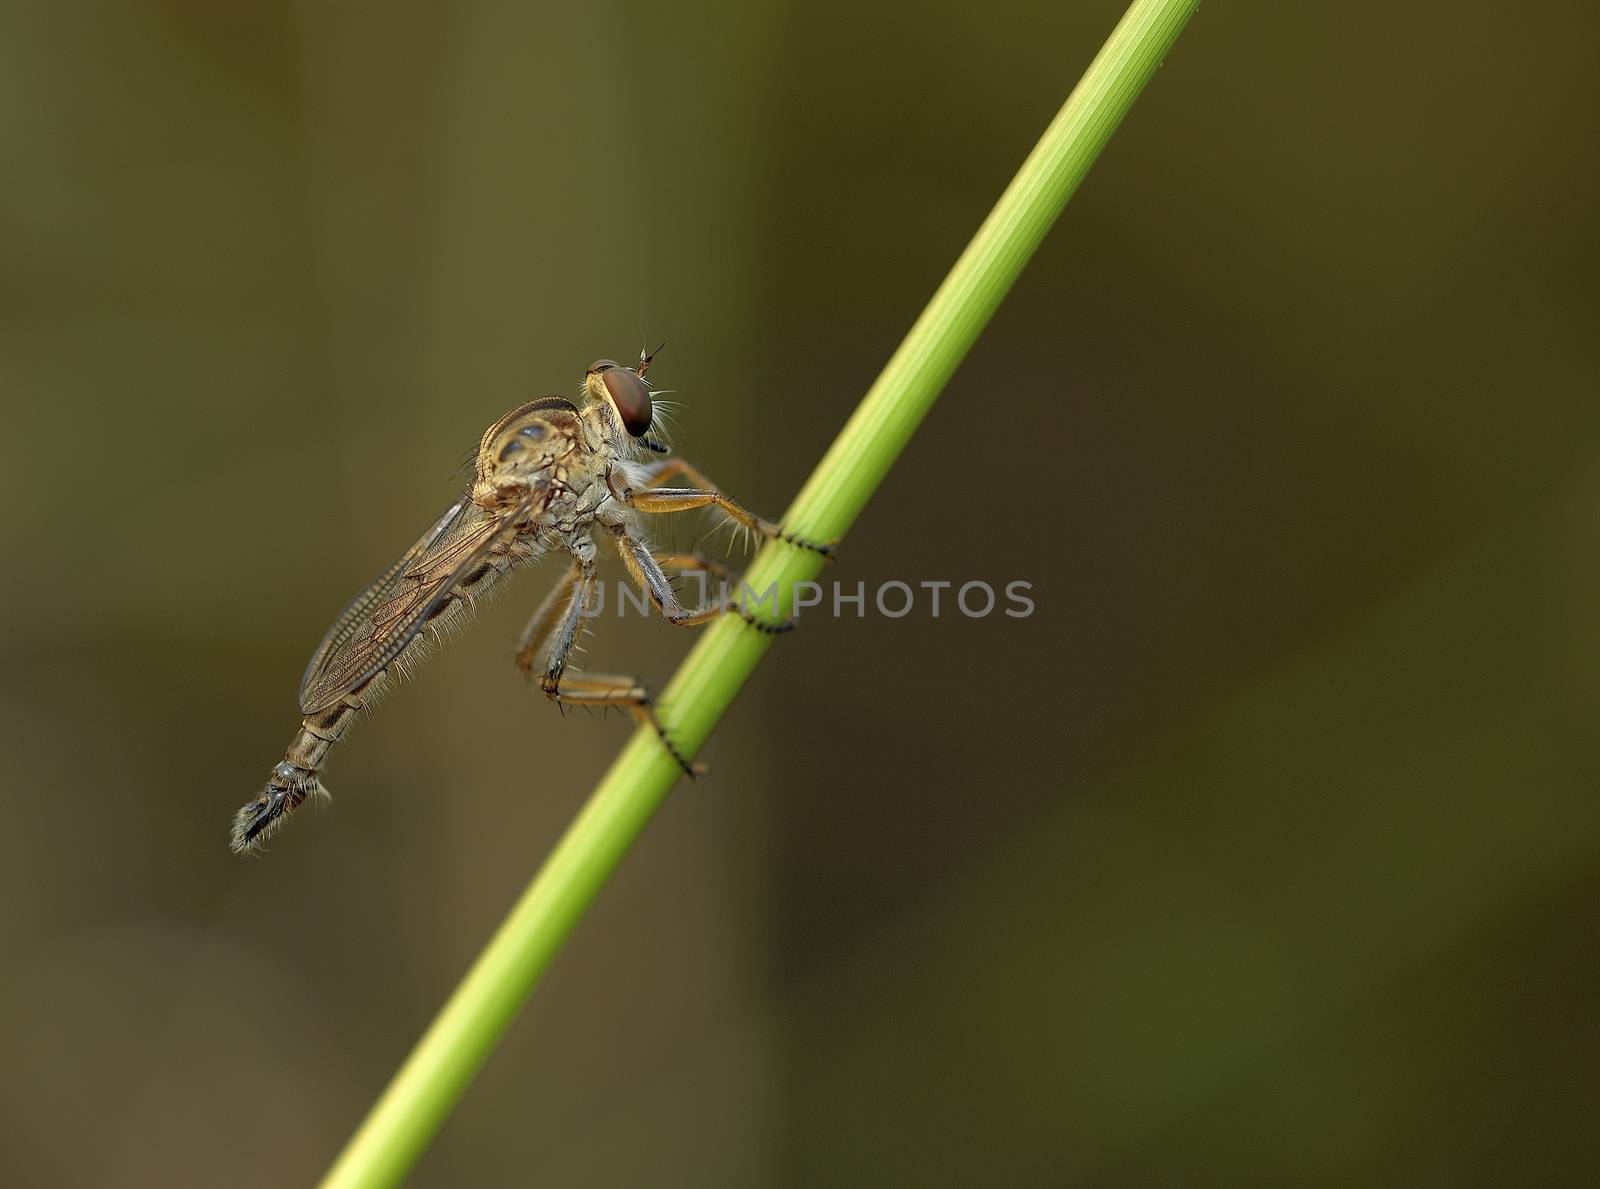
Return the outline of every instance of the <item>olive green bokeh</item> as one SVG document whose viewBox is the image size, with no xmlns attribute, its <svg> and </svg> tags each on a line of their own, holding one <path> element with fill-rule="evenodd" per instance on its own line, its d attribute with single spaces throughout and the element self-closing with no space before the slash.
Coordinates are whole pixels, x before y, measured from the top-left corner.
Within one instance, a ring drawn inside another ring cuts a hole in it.
<svg viewBox="0 0 1600 1189">
<path fill-rule="evenodd" d="M 1511 13 L 1440 4 L 1308 6 L 1207 4 L 855 532 L 830 578 L 1032 580 L 1032 619 L 814 619 L 773 653 L 708 748 L 714 776 L 670 801 L 420 1167 L 415 1184 L 1006 1184 L 1578 1182 L 1590 1167 L 1596 940 L 1597 461 L 1593 15 L 1554 0 Z M 319 1173 L 625 736 L 617 720 L 560 719 L 512 670 L 506 654 L 544 579 L 518 582 L 334 755 L 334 810 L 298 821 L 259 864 L 228 856 L 224 826 L 289 738 L 298 671 L 331 614 L 449 501 L 451 471 L 489 419 L 531 393 L 572 389 L 587 360 L 665 336 L 658 377 L 685 403 L 679 444 L 733 493 L 764 512 L 782 508 L 1121 9 L 1120 3 L 892 8 L 144 5 L 14 3 L 0 19 L 8 177 L 0 231 L 8 570 L 0 676 L 6 828 L 0 831 L 0 1149 L 7 1184 L 285 1185 Z M 590 663 L 665 678 L 687 641 L 635 620 L 601 625 Z"/>
</svg>

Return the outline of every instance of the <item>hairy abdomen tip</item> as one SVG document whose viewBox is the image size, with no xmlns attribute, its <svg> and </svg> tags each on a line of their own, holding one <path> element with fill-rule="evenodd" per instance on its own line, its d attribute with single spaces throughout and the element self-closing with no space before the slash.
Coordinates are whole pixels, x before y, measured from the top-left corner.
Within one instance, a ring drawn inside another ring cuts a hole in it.
<svg viewBox="0 0 1600 1189">
<path fill-rule="evenodd" d="M 313 796 L 328 796 L 315 773 L 284 761 L 279 763 L 261 794 L 235 812 L 230 833 L 230 848 L 236 855 L 257 852 L 262 845 L 304 801 Z"/>
</svg>

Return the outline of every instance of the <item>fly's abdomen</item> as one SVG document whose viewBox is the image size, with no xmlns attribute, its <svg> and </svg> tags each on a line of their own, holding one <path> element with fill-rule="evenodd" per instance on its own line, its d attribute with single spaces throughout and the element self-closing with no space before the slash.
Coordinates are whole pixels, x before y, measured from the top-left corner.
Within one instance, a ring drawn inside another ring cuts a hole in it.
<svg viewBox="0 0 1600 1189">
<path fill-rule="evenodd" d="M 334 708 L 306 717 L 259 795 L 236 812 L 232 826 L 230 846 L 236 854 L 256 850 L 307 798 L 328 796 L 317 775 L 327 753 L 359 711 L 359 706 L 342 702 Z"/>
<path fill-rule="evenodd" d="M 403 664 L 411 653 L 420 652 L 430 632 L 424 630 L 405 642 L 389 661 L 331 707 L 306 715 L 261 793 L 237 811 L 233 820 L 230 845 L 235 854 L 256 851 L 308 798 L 329 796 L 318 775 L 328 753 L 357 717 L 364 701 L 387 681 L 390 669 Z M 471 598 L 486 589 L 509 568 L 509 564 L 487 561 L 465 577 L 430 610 L 424 621 L 425 628 L 436 628 L 460 610 Z"/>
<path fill-rule="evenodd" d="M 334 687 L 344 692 L 324 694 L 313 685 L 310 697 L 333 696 L 333 704 L 307 714 L 260 794 L 234 814 L 230 845 L 235 854 L 257 850 L 302 803 L 311 798 L 328 796 L 318 776 L 330 748 L 343 736 L 366 702 L 386 683 L 392 671 L 401 672 L 426 646 L 439 629 L 519 562 L 534 553 L 531 546 L 521 546 L 519 552 L 486 557 L 461 576 L 444 593 L 418 605 L 426 586 L 406 591 L 376 605 L 360 607 L 367 631 L 336 640 L 350 675 Z M 388 610 L 387 621 L 411 624 L 388 644 L 374 624 L 383 621 Z"/>
</svg>

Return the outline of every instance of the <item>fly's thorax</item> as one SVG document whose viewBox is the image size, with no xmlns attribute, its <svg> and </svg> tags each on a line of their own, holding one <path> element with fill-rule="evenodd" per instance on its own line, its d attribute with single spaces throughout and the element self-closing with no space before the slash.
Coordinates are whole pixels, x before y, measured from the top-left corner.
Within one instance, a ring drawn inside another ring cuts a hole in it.
<svg viewBox="0 0 1600 1189">
<path fill-rule="evenodd" d="M 585 453 L 579 412 L 567 398 L 556 396 L 531 400 L 504 415 L 485 432 L 478 451 L 473 501 L 486 509 L 519 503 L 532 489 L 563 484 L 575 458 Z"/>
</svg>

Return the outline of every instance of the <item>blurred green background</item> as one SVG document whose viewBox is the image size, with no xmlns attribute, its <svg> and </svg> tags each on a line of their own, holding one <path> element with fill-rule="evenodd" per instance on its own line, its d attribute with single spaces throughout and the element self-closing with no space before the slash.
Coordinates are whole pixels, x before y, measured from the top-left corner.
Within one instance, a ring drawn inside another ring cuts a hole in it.
<svg viewBox="0 0 1600 1189">
<path fill-rule="evenodd" d="M 1594 1176 L 1599 946 L 1600 455 L 1596 16 L 1578 2 L 1297 5 L 1207 3 L 830 569 L 840 581 L 1031 580 L 1034 618 L 814 619 L 776 647 L 707 750 L 713 777 L 674 794 L 416 1172 L 415 1185 L 738 1186 L 1583 1183 Z M 353 1127 L 626 736 L 619 720 L 558 715 L 508 664 L 514 638 L 554 572 L 522 577 L 333 755 L 331 812 L 300 817 L 259 863 L 226 852 L 228 816 L 257 789 L 294 729 L 299 672 L 334 612 L 450 501 L 452 470 L 491 419 L 531 394 L 574 390 L 586 362 L 667 338 L 655 377 L 679 393 L 682 450 L 754 509 L 781 511 L 1122 10 L 1111 2 L 882 5 L 11 3 L 0 14 L 0 370 L 6 400 L 0 867 L 0 1179 L 13 1186 L 288 1186 L 312 1182 Z M 602 623 L 589 664 L 664 681 L 690 639 L 640 618 Z"/>
</svg>

